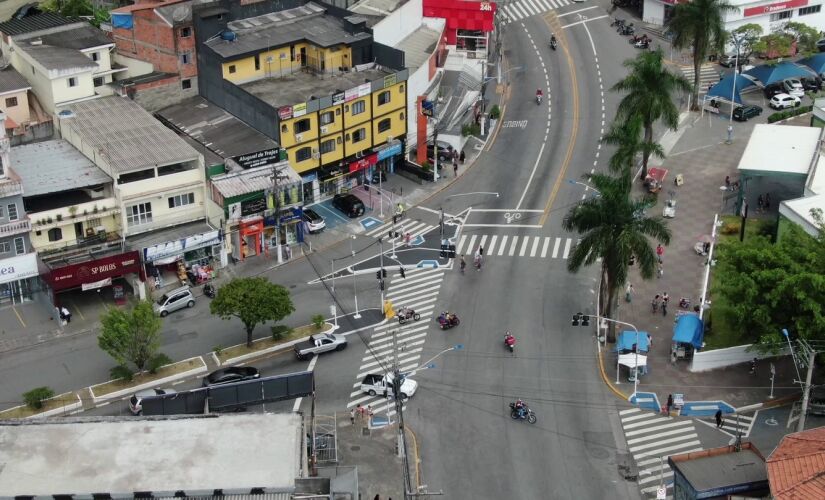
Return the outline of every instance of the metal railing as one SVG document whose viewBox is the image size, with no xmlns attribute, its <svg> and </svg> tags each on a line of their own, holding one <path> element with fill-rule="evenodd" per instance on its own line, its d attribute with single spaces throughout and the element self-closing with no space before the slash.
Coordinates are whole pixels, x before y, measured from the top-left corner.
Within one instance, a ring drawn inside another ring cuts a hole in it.
<svg viewBox="0 0 825 500">
<path fill-rule="evenodd" d="M 29 232 L 31 230 L 31 226 L 30 222 L 28 218 L 23 219 L 19 220 L 0 225 L 0 235 L 7 236 L 16 234 Z"/>
</svg>

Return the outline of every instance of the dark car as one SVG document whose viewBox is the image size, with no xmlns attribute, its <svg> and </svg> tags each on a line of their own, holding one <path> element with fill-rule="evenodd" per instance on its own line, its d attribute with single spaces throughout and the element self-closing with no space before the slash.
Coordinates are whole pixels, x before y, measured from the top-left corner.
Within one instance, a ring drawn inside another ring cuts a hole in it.
<svg viewBox="0 0 825 500">
<path fill-rule="evenodd" d="M 42 13 L 37 2 L 25 4 L 15 11 L 11 18 L 12 19 L 22 19 L 28 17 L 34 16 Z"/>
<path fill-rule="evenodd" d="M 735 66 L 737 62 L 737 58 L 736 54 L 727 54 L 719 57 L 719 64 L 724 67 L 728 67 L 729 68 Z M 749 58 L 744 56 L 740 56 L 738 62 L 738 66 L 744 66 L 749 64 Z"/>
<path fill-rule="evenodd" d="M 825 38 L 823 39 L 821 39 L 816 42 L 816 46 L 820 53 L 821 52 L 825 52 Z"/>
<path fill-rule="evenodd" d="M 349 193 L 336 194 L 333 198 L 331 205 L 351 218 L 359 217 L 365 213 L 365 207 L 362 201 L 355 195 Z"/>
<path fill-rule="evenodd" d="M 817 91 L 821 90 L 822 86 L 822 79 L 818 77 L 804 77 L 799 79 L 805 91 Z"/>
<path fill-rule="evenodd" d="M 763 112 L 762 108 L 756 105 L 744 105 L 738 107 L 734 109 L 733 114 L 733 118 L 738 121 L 746 121 L 753 117 L 758 116 Z"/>
<path fill-rule="evenodd" d="M 219 385 L 255 379 L 261 377 L 258 371 L 255 367 L 242 366 L 237 367 L 229 367 L 217 370 L 204 377 L 202 385 L 205 387 L 210 386 Z"/>
<path fill-rule="evenodd" d="M 370 182 L 373 184 L 377 184 L 382 183 L 387 181 L 386 173 L 384 171 L 380 170 L 375 170 L 372 175 Z"/>
<path fill-rule="evenodd" d="M 771 98 L 775 95 L 786 92 L 785 91 L 781 82 L 775 83 L 768 85 L 763 88 L 763 93 L 766 98 Z"/>
<path fill-rule="evenodd" d="M 451 159 L 453 152 L 453 148 L 450 144 L 443 141 L 437 141 L 438 159 L 439 162 L 445 162 Z M 434 159 L 434 152 L 435 146 L 431 143 L 427 143 L 427 154 L 428 160 L 432 162 Z"/>
</svg>

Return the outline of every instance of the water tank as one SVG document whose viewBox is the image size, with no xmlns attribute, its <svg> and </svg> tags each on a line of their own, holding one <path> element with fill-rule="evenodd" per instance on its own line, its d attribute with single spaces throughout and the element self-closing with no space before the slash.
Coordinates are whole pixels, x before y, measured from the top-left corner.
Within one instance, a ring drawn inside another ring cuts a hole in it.
<svg viewBox="0 0 825 500">
<path fill-rule="evenodd" d="M 221 39 L 225 41 L 235 41 L 237 36 L 235 32 L 227 30 L 221 33 Z"/>
</svg>

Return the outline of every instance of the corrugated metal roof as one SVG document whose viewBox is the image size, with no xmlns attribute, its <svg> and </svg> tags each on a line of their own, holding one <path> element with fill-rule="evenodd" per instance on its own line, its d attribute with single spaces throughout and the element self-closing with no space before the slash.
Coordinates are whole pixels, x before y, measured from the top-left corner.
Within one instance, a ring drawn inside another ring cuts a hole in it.
<svg viewBox="0 0 825 500">
<path fill-rule="evenodd" d="M 103 155 L 114 172 L 121 173 L 147 168 L 157 165 L 164 165 L 195 160 L 201 155 L 174 132 L 166 127 L 132 100 L 117 96 L 110 96 L 81 102 L 61 107 L 59 111 L 70 110 L 75 116 L 68 118 L 58 118 L 61 122 L 61 127 L 71 128 L 82 140 Z"/>
<path fill-rule="evenodd" d="M 3 34 L 12 36 L 42 30 L 73 23 L 78 22 L 78 19 L 69 19 L 54 13 L 47 12 L 19 19 L 12 19 L 0 24 L 0 30 Z"/>
<path fill-rule="evenodd" d="M 79 72 L 91 69 L 97 69 L 99 65 L 79 51 L 74 49 L 49 45 L 33 45 L 26 43 L 22 43 L 17 47 L 28 54 L 47 70 L 70 70 L 74 69 Z"/>
<path fill-rule="evenodd" d="M 8 67 L 0 71 L 0 93 L 4 93 L 19 90 L 28 89 L 32 87 L 25 78 L 12 67 L 8 65 Z"/>
<path fill-rule="evenodd" d="M 112 182 L 111 178 L 107 175 L 89 159 L 77 150 L 66 140 L 52 140 L 43 142 L 24 145 L 12 148 L 10 154 L 13 168 L 21 179 L 25 196 L 36 196 L 103 184 Z"/>
<path fill-rule="evenodd" d="M 301 181 L 301 177 L 290 167 L 285 162 L 277 165 L 261 167 L 241 171 L 233 172 L 219 176 L 213 177 L 211 181 L 213 185 L 225 198 L 229 198 L 242 195 L 270 189 L 274 186 L 272 178 L 273 169 L 277 168 L 279 176 L 279 183 L 284 184 L 292 183 Z"/>
</svg>

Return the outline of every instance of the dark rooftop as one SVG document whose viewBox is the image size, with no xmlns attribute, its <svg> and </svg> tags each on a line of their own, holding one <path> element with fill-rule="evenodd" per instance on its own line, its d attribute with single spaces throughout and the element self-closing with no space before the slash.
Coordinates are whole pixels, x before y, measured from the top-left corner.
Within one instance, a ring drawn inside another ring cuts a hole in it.
<svg viewBox="0 0 825 500">
<path fill-rule="evenodd" d="M 0 93 L 5 93 L 30 88 L 31 86 L 22 75 L 19 74 L 11 65 L 0 71 Z"/>
<path fill-rule="evenodd" d="M 741 451 L 737 452 L 731 447 L 720 448 L 670 457 L 669 465 L 683 475 L 695 490 L 701 492 L 729 486 L 756 483 L 763 481 L 767 483 L 767 473 L 764 460 L 757 450 L 748 443 L 744 443 Z"/>
<path fill-rule="evenodd" d="M 319 47 L 331 47 L 342 44 L 350 44 L 357 41 L 371 39 L 371 34 L 367 32 L 349 34 L 342 19 L 329 15 L 325 15 L 325 9 L 312 1 L 300 7 L 279 11 L 256 17 L 230 22 L 227 28 L 236 33 L 236 40 L 229 42 L 216 37 L 205 43 L 224 59 L 228 59 L 258 52 L 265 49 L 279 47 L 305 40 Z M 363 18 L 353 17 L 348 19 L 357 22 Z"/>
<path fill-rule="evenodd" d="M 118 87 L 124 87 L 129 85 L 133 85 L 149 83 L 173 77 L 178 77 L 178 75 L 173 73 L 157 72 L 153 71 L 144 75 L 135 76 L 130 78 L 120 79 L 109 84 L 110 85 Z"/>
<path fill-rule="evenodd" d="M 21 50 L 23 50 L 44 67 L 47 71 L 54 70 L 75 70 L 80 71 L 92 69 L 96 69 L 100 66 L 90 58 L 87 57 L 77 50 L 67 48 L 48 45 L 29 45 L 24 43 L 19 46 Z"/>
<path fill-rule="evenodd" d="M 84 23 L 81 25 L 68 29 L 64 29 L 54 33 L 39 35 L 31 35 L 32 38 L 37 37 L 41 38 L 44 45 L 51 45 L 70 49 L 81 50 L 108 45 L 114 45 L 113 41 L 107 37 L 103 31 L 88 24 Z M 25 39 L 30 37 L 20 37 Z"/>
<path fill-rule="evenodd" d="M 57 14 L 47 12 L 38 15 L 26 17 L 22 19 L 14 19 L 0 23 L 0 30 L 3 34 L 11 36 L 23 34 L 78 22 L 78 20 L 66 18 Z"/>
<path fill-rule="evenodd" d="M 192 97 L 156 113 L 163 121 L 172 125 L 175 129 L 191 137 L 223 158 L 227 158 L 274 148 L 278 146 L 276 142 L 260 133 L 226 111 L 201 97 Z"/>
</svg>

